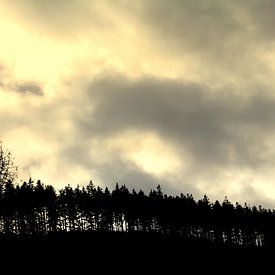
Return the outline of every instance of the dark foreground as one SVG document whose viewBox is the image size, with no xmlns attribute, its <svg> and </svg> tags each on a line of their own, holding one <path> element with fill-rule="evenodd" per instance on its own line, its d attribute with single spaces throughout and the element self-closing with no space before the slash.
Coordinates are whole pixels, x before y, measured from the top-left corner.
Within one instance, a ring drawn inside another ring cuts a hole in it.
<svg viewBox="0 0 275 275">
<path fill-rule="evenodd" d="M 164 254 L 168 253 L 177 255 L 179 256 L 188 253 L 197 253 L 209 251 L 222 251 L 225 253 L 230 251 L 241 252 L 247 252 L 249 251 L 259 255 L 269 249 L 262 247 L 247 247 L 213 242 L 206 239 L 184 238 L 175 234 L 166 235 L 155 232 L 98 232 L 61 232 L 57 233 L 53 233 L 46 236 L 36 235 L 16 236 L 18 235 L 0 235 L 0 247 L 32 249 L 46 249 L 53 248 L 52 252 L 59 249 L 66 253 L 66 251 L 70 251 L 71 248 L 76 249 L 80 249 L 88 254 L 92 255 L 98 252 L 107 254 L 109 253 L 118 252 L 124 254 L 125 252 L 129 253 L 141 252 L 144 254 L 152 253 L 159 254 Z"/>
<path fill-rule="evenodd" d="M 130 274 L 146 274 L 146 270 L 156 274 L 156 270 L 171 274 L 179 273 L 184 274 L 192 269 L 194 273 L 200 270 L 204 270 L 208 273 L 213 270 L 222 272 L 224 269 L 229 271 L 254 269 L 256 267 L 265 267 L 268 262 L 268 257 L 274 255 L 273 251 L 259 247 L 249 248 L 219 244 L 211 242 L 207 240 L 191 239 L 185 239 L 175 235 L 164 235 L 157 233 L 131 232 L 133 233 L 111 232 L 86 232 L 82 233 L 74 232 L 56 233 L 46 236 L 26 236 L 24 237 L 0 235 L 0 250 L 2 263 L 5 263 L 7 259 L 11 261 L 10 268 L 19 268 L 15 263 L 21 262 L 19 267 L 27 271 L 34 268 L 33 264 L 38 265 L 41 270 L 46 269 L 49 274 L 57 270 L 63 270 L 63 273 L 74 270 L 76 274 L 99 274 L 112 270 L 116 273 L 118 272 Z M 99 269 L 101 272 L 92 272 Z M 180 272 L 176 271 L 180 268 Z"/>
<path fill-rule="evenodd" d="M 30 235 L 0 234 L 0 244 L 11 243 L 17 244 L 24 243 L 63 243 L 72 243 L 76 244 L 87 243 L 97 245 L 112 243 L 121 243 L 127 245 L 133 244 L 138 245 L 157 245 L 158 243 L 165 244 L 196 246 L 207 248 L 241 248 L 238 245 L 226 243 L 218 243 L 207 239 L 191 238 L 187 238 L 183 237 L 178 234 L 164 234 L 157 232 L 120 232 L 100 231 L 72 232 L 55 232 L 45 235 Z M 259 250 L 262 248 L 255 248 L 255 250 Z"/>
</svg>

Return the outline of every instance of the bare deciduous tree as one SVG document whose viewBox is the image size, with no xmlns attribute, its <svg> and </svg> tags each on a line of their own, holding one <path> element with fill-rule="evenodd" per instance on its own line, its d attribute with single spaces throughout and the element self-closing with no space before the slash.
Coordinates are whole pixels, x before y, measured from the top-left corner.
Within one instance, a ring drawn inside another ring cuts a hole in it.
<svg viewBox="0 0 275 275">
<path fill-rule="evenodd" d="M 17 176 L 17 168 L 14 164 L 12 155 L 11 154 L 8 150 L 4 150 L 2 144 L 2 142 L 0 142 L 0 184 L 2 185 L 10 181 L 12 182 Z"/>
</svg>

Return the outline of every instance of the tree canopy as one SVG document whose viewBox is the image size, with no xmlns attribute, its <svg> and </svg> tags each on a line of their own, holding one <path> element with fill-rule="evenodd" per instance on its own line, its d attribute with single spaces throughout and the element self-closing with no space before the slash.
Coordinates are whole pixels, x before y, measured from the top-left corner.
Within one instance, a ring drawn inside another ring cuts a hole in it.
<svg viewBox="0 0 275 275">
<path fill-rule="evenodd" d="M 273 234 L 275 227 L 275 211 L 261 207 L 251 207 L 246 204 L 243 206 L 237 202 L 234 206 L 226 197 L 223 202 L 216 201 L 212 204 L 206 195 L 196 202 L 191 194 L 172 196 L 164 194 L 160 185 L 146 194 L 141 190 L 135 190 L 129 191 L 126 186 L 117 184 L 113 190 L 96 186 L 91 182 L 85 187 L 78 186 L 74 188 L 69 185 L 57 192 L 51 185 L 45 185 L 40 181 L 34 183 L 31 179 L 20 185 L 15 185 L 10 181 L 4 183 L 0 193 L 0 234 L 24 236 L 25 235 L 41 235 L 45 236 L 52 233 L 65 232 L 123 232 L 127 233 L 134 232 L 154 232 L 167 236 L 175 235 L 179 238 L 208 240 L 214 243 L 242 246 L 263 246 L 274 245 Z"/>
</svg>

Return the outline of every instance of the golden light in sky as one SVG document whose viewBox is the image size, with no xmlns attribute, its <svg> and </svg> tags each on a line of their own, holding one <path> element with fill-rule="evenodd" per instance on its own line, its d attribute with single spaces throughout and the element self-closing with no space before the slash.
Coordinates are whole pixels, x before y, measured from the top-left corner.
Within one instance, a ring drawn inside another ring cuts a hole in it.
<svg viewBox="0 0 275 275">
<path fill-rule="evenodd" d="M 203 1 L 126 0 L 108 1 L 61 0 L 57 1 L 27 0 L 3 0 L 0 4 L 0 109 L 1 139 L 14 155 L 23 179 L 31 175 L 59 188 L 65 184 L 85 184 L 93 179 L 102 185 L 113 185 L 116 180 L 131 187 L 151 189 L 159 182 L 168 191 L 192 192 L 197 196 L 207 193 L 210 197 L 221 199 L 226 195 L 235 200 L 274 205 L 275 192 L 274 175 L 275 152 L 274 131 L 275 103 L 274 96 L 274 40 L 272 3 L 268 1 L 212 1 L 207 4 Z"/>
</svg>

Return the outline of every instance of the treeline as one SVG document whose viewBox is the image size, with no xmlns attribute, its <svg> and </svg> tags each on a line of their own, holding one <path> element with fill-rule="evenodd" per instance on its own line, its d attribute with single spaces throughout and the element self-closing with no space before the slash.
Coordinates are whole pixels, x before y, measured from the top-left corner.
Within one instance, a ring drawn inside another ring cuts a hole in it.
<svg viewBox="0 0 275 275">
<path fill-rule="evenodd" d="M 184 239 L 203 239 L 218 244 L 226 244 L 235 246 L 274 246 L 275 214 L 274 210 L 266 209 L 259 207 L 237 204 L 233 205 L 226 197 L 222 203 L 218 201 L 211 203 L 206 195 L 196 202 L 191 194 L 175 196 L 169 196 L 163 193 L 160 186 L 146 194 L 141 190 L 135 190 L 129 191 L 125 185 L 120 186 L 117 184 L 114 190 L 94 186 L 91 181 L 86 187 L 78 187 L 74 188 L 67 186 L 57 193 L 52 186 L 46 186 L 39 181 L 35 185 L 32 179 L 20 185 L 14 185 L 11 181 L 0 185 L 0 234 L 4 236 L 17 235 L 15 236 L 38 235 L 47 236 L 48 234 L 62 232 L 111 232 L 115 231 L 126 232 L 155 232 L 167 236 L 171 235 Z"/>
</svg>

